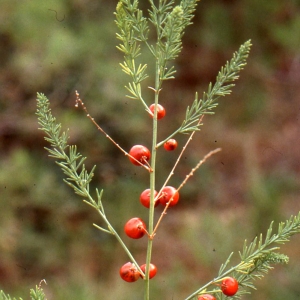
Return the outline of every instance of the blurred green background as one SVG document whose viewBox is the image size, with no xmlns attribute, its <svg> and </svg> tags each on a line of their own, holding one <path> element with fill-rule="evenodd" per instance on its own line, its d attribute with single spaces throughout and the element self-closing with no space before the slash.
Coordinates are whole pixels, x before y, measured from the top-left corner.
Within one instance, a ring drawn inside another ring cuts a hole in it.
<svg viewBox="0 0 300 300">
<path fill-rule="evenodd" d="M 80 152 L 88 157 L 87 167 L 97 166 L 93 185 L 104 190 L 103 202 L 109 218 L 141 264 L 145 261 L 146 240 L 129 240 L 123 233 L 123 225 L 130 217 L 139 216 L 147 220 L 147 209 L 139 205 L 139 195 L 148 185 L 148 176 L 144 170 L 131 165 L 121 152 L 96 130 L 81 110 L 74 107 L 76 89 L 98 123 L 127 151 L 133 144 L 143 144 L 150 147 L 151 133 L 151 120 L 140 103 L 126 98 L 124 86 L 128 79 L 119 66 L 122 56 L 115 47 L 118 42 L 115 37 L 114 11 L 117 1 L 113 0 L 21 0 L 0 0 L 0 155 L 0 287 L 15 297 L 27 297 L 29 290 L 45 278 L 48 284 L 43 286 L 49 299 L 93 300 L 98 299 L 142 300 L 143 281 L 128 285 L 119 278 L 119 267 L 129 260 L 114 239 L 91 227 L 93 222 L 101 224 L 99 216 L 64 184 L 62 173 L 43 148 L 46 144 L 38 127 L 35 113 L 37 92 L 45 93 L 50 99 L 53 113 L 65 128 L 70 128 L 70 143 L 78 145 Z M 176 62 L 177 76 L 175 80 L 166 82 L 161 93 L 161 102 L 167 110 L 167 116 L 159 122 L 159 141 L 179 126 L 184 118 L 186 106 L 192 103 L 195 91 L 202 93 L 240 44 L 251 38 L 253 46 L 247 65 L 232 95 L 220 100 L 215 116 L 205 116 L 203 129 L 195 136 L 170 183 L 176 187 L 201 157 L 214 148 L 221 147 L 222 152 L 214 156 L 195 174 L 182 191 L 179 205 L 170 209 L 155 239 L 153 259 L 159 271 L 152 283 L 152 299 L 182 299 L 215 276 L 220 265 L 230 253 L 241 249 L 245 238 L 250 241 L 258 234 L 265 231 L 272 220 L 281 221 L 300 210 L 299 192 L 300 154 L 300 0 L 239 0 L 202 0 L 198 5 L 194 25 L 187 28 L 183 43 L 184 49 Z M 282 251 L 290 256 L 290 265 L 278 267 L 262 280 L 257 282 L 258 290 L 242 299 L 300 299 L 300 237 L 295 236 L 290 243 L 282 247 Z M 180 150 L 167 154 L 161 149 L 158 159 L 157 187 L 161 186 Z M 146 87 L 154 83 L 149 79 L 144 85 L 144 95 L 148 104 L 153 103 L 153 93 Z M 146 50 L 145 59 L 152 75 L 154 62 Z M 181 136 L 177 138 L 181 147 L 187 137 Z M 148 1 L 140 1 L 143 8 L 148 9 Z"/>
</svg>

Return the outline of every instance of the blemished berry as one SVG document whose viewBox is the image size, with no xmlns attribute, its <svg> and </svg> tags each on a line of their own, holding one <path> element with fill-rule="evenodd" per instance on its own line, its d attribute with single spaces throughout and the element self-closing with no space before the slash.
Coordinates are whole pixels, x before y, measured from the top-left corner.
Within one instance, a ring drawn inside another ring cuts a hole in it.
<svg viewBox="0 0 300 300">
<path fill-rule="evenodd" d="M 221 288 L 222 292 L 227 296 L 232 296 L 236 294 L 238 290 L 238 282 L 235 278 L 231 277 L 227 277 L 222 281 Z"/>
<path fill-rule="evenodd" d="M 202 294 L 204 295 L 200 295 L 198 298 L 198 300 L 215 300 L 217 299 L 213 296 L 209 294 Z"/>
<path fill-rule="evenodd" d="M 149 273 L 149 279 L 151 279 L 156 275 L 157 271 L 157 267 L 153 264 L 150 263 L 149 268 L 150 268 Z M 140 267 L 144 274 L 146 271 L 146 264 L 141 265 Z"/>
<path fill-rule="evenodd" d="M 169 205 L 169 207 L 176 205 L 179 200 L 179 194 L 177 190 L 173 187 L 171 186 L 167 186 L 163 188 L 161 194 L 159 198 L 160 203 L 163 205 L 167 205 L 167 204 L 171 199 L 172 197 L 172 200 Z"/>
<path fill-rule="evenodd" d="M 129 154 L 131 156 L 128 156 L 131 163 L 135 165 L 140 166 L 140 165 L 137 161 L 142 162 L 140 163 L 144 164 L 148 161 L 149 161 L 151 155 L 149 149 L 142 145 L 135 145 L 130 149 Z M 135 160 L 131 157 L 133 157 L 137 160 Z"/>
<path fill-rule="evenodd" d="M 174 139 L 169 139 L 168 141 L 164 143 L 164 146 L 165 150 L 170 151 L 172 151 L 176 149 L 178 144 L 176 140 Z"/>
<path fill-rule="evenodd" d="M 165 116 L 166 112 L 163 106 L 159 104 L 157 104 L 157 118 L 158 120 L 163 118 Z M 152 115 L 151 115 L 153 118 L 154 114 L 155 104 L 151 104 L 149 107 L 149 108 L 152 113 Z"/>
<path fill-rule="evenodd" d="M 134 217 L 136 218 L 133 218 L 128 221 L 127 222 L 124 227 L 124 230 L 127 236 L 134 239 L 138 239 L 143 237 L 145 235 L 146 231 L 146 225 L 144 221 L 140 218 Z"/>
<path fill-rule="evenodd" d="M 136 266 L 132 263 L 131 262 L 127 262 L 121 267 L 119 272 L 121 277 L 124 281 L 130 282 L 134 282 L 138 280 L 140 276 L 140 272 L 138 271 Z"/>
<path fill-rule="evenodd" d="M 150 192 L 151 190 L 149 189 L 147 189 L 143 191 L 140 196 L 140 201 L 142 205 L 148 208 L 150 207 Z M 155 189 L 154 194 L 154 198 L 156 197 L 158 192 Z M 159 203 L 158 199 L 153 206 L 156 207 Z"/>
</svg>

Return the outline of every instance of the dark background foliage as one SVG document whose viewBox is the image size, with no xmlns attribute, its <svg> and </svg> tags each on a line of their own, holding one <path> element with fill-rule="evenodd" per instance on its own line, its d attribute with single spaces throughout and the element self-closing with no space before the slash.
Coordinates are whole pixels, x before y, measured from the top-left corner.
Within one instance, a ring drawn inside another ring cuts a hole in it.
<svg viewBox="0 0 300 300">
<path fill-rule="evenodd" d="M 116 0 L 53 0 L 49 1 L 29 0 L 0 0 L 0 153 L 0 287 L 16 297 L 28 295 L 29 289 L 45 278 L 48 284 L 45 288 L 48 299 L 142 299 L 143 281 L 128 285 L 120 279 L 118 273 L 119 267 L 128 259 L 114 239 L 93 228 L 92 222 L 101 224 L 97 214 L 83 203 L 62 181 L 63 175 L 44 149 L 43 135 L 38 129 L 35 113 L 37 90 L 49 96 L 54 114 L 64 127 L 70 129 L 70 143 L 77 144 L 81 153 L 88 157 L 87 166 L 97 165 L 93 185 L 104 190 L 103 201 L 112 224 L 121 232 L 127 219 L 134 216 L 147 217 L 147 210 L 140 206 L 138 200 L 140 192 L 148 187 L 148 177 L 145 170 L 132 166 L 120 151 L 96 130 L 81 110 L 75 108 L 75 88 L 79 91 L 90 112 L 103 128 L 126 150 L 134 144 L 143 144 L 150 147 L 151 131 L 151 120 L 140 103 L 126 98 L 124 86 L 128 79 L 118 65 L 123 58 L 116 48 L 114 15 Z M 177 186 L 201 157 L 214 148 L 221 147 L 222 152 L 210 159 L 193 177 L 182 191 L 179 206 L 170 209 L 155 240 L 153 258 L 160 272 L 153 281 L 153 299 L 182 299 L 197 288 L 213 278 L 231 251 L 240 251 L 245 238 L 250 241 L 261 232 L 265 232 L 271 221 L 280 222 L 299 211 L 300 137 L 299 125 L 300 93 L 300 5 L 298 0 L 279 1 L 241 0 L 203 0 L 199 3 L 193 25 L 187 28 L 183 43 L 184 48 L 176 63 L 177 79 L 165 83 L 161 96 L 161 102 L 167 110 L 167 116 L 160 121 L 159 140 L 177 128 L 183 119 L 186 107 L 192 103 L 195 91 L 201 94 L 241 43 L 251 38 L 253 46 L 246 69 L 242 73 L 232 95 L 220 100 L 215 116 L 205 116 L 203 128 L 193 140 L 170 184 Z M 291 243 L 282 247 L 282 251 L 290 256 L 290 265 L 279 266 L 265 278 L 257 283 L 259 289 L 243 299 L 300 299 L 299 237 L 294 237 Z M 157 186 L 161 185 L 180 150 L 166 154 L 162 149 L 159 154 Z M 146 240 L 133 241 L 123 237 L 140 263 L 144 263 Z M 146 87 L 154 83 L 149 79 L 144 85 L 146 102 L 151 105 L 153 93 Z M 187 137 L 181 136 L 177 138 L 181 147 Z M 146 9 L 149 2 L 142 1 L 141 6 Z M 144 59 L 152 59 L 146 50 Z M 149 63 L 149 73 L 153 72 L 153 65 Z"/>
</svg>

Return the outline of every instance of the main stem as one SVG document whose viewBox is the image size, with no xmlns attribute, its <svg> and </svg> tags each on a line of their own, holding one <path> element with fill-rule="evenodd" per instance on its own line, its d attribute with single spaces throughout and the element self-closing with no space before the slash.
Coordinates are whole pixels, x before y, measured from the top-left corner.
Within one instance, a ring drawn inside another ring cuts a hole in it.
<svg viewBox="0 0 300 300">
<path fill-rule="evenodd" d="M 150 197 L 149 222 L 148 230 L 150 237 L 153 233 L 154 221 L 154 201 L 155 179 L 155 172 L 156 154 L 157 148 L 156 150 L 157 138 L 157 107 L 159 95 L 160 78 L 159 69 L 160 71 L 159 61 L 157 58 L 156 65 L 155 91 L 155 107 L 153 119 L 153 129 L 152 144 L 151 167 L 152 171 L 150 174 L 150 188 L 151 192 Z M 148 242 L 147 253 L 146 264 L 145 293 L 144 300 L 150 300 L 150 292 L 149 271 L 149 267 L 151 260 L 153 241 L 153 239 L 149 237 Z"/>
<path fill-rule="evenodd" d="M 155 76 L 155 106 L 153 120 L 153 127 L 152 146 L 151 167 L 152 171 L 150 174 L 150 191 L 151 189 L 150 198 L 149 221 L 148 231 L 150 236 L 152 236 L 154 224 L 154 193 L 155 189 L 156 155 L 157 147 L 156 149 L 157 139 L 157 106 L 159 98 L 160 84 L 161 86 L 160 75 L 160 57 L 159 52 L 157 47 L 155 55 L 156 59 Z M 151 260 L 153 242 L 153 238 L 149 238 L 148 241 L 147 253 L 146 262 L 145 285 L 145 289 L 144 300 L 150 300 L 150 291 L 149 272 L 149 268 Z M 160 34 L 160 30 L 161 16 L 159 12 L 161 8 L 162 3 L 163 2 L 159 1 L 158 10 L 154 4 L 153 0 L 150 0 L 151 6 L 153 10 L 157 15 L 157 22 L 156 26 L 157 34 L 157 43 L 159 40 Z"/>
</svg>

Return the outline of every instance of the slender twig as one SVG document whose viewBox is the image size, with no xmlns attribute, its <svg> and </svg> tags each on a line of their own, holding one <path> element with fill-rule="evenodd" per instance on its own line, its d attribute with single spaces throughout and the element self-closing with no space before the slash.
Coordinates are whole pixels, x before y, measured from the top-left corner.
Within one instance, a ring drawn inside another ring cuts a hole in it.
<svg viewBox="0 0 300 300">
<path fill-rule="evenodd" d="M 182 156 L 188 145 L 192 139 L 196 131 L 193 131 L 186 142 L 182 149 L 182 150 L 177 159 L 173 167 L 163 185 L 154 200 L 155 202 L 162 196 L 162 192 L 163 188 L 167 185 L 170 179 L 174 174 L 174 172 Z M 166 213 L 167 210 L 169 206 L 169 204 L 173 199 L 173 197 L 172 197 L 169 202 L 164 209 L 151 235 L 151 239 L 153 239 L 159 224 L 160 224 L 161 220 Z M 202 115 L 199 120 L 198 122 L 201 123 L 203 119 L 204 115 Z"/>
<path fill-rule="evenodd" d="M 182 156 L 188 145 L 191 141 L 193 137 L 196 132 L 197 131 L 193 131 L 190 135 L 188 139 L 183 147 L 181 152 L 178 157 L 174 165 L 161 189 L 161 190 L 166 186 L 170 179 L 174 174 L 174 172 Z M 204 115 L 203 114 L 200 118 L 198 123 L 200 124 L 202 121 L 204 117 Z M 161 191 L 160 191 L 157 196 L 157 198 L 161 196 L 160 195 Z"/>
<path fill-rule="evenodd" d="M 78 104 L 80 104 L 83 110 L 86 112 L 87 116 L 96 127 L 101 132 L 119 149 L 127 156 L 128 156 L 134 160 L 141 166 L 148 170 L 150 172 L 152 172 L 153 171 L 145 159 L 145 162 L 146 164 L 141 163 L 141 162 L 132 156 L 127 152 L 117 143 L 106 133 L 89 113 L 86 107 L 80 97 L 79 93 L 76 91 L 75 90 L 76 96 L 76 100 L 75 107 L 78 107 Z"/>
<path fill-rule="evenodd" d="M 41 284 L 44 283 L 47 285 L 47 283 L 45 279 L 42 279 L 39 284 L 38 288 L 41 289 Z"/>
<path fill-rule="evenodd" d="M 203 159 L 199 161 L 199 162 L 191 171 L 186 177 L 185 179 L 180 185 L 177 190 L 178 191 L 183 187 L 191 176 L 193 176 L 194 172 L 209 158 L 213 155 L 221 151 L 221 148 L 217 148 L 211 151 L 207 154 L 205 155 Z"/>
<path fill-rule="evenodd" d="M 191 171 L 186 177 L 177 189 L 176 191 L 178 192 L 187 182 L 192 175 L 193 177 L 194 172 L 204 163 L 205 163 L 207 159 L 211 157 L 213 155 L 221 151 L 221 148 L 217 148 L 217 149 L 211 151 L 204 156 L 202 160 L 199 161 L 199 162 Z M 173 197 L 171 197 L 171 198 L 167 204 L 166 205 L 153 231 L 151 235 L 152 240 L 153 239 L 155 235 L 159 225 L 166 214 L 166 212 L 170 204 L 173 200 Z M 161 191 L 160 193 L 162 193 Z"/>
<path fill-rule="evenodd" d="M 107 233 L 112 234 L 110 231 L 103 228 L 94 223 L 93 222 L 93 226 L 98 229 L 102 231 Z"/>
<path fill-rule="evenodd" d="M 152 233 L 150 238 L 153 239 L 160 224 L 163 218 L 166 214 L 166 212 L 170 204 L 173 199 L 173 196 L 168 203 L 166 205 L 158 220 Z"/>
</svg>

